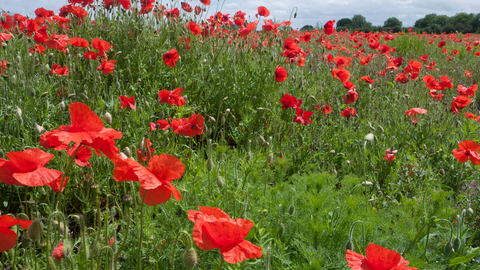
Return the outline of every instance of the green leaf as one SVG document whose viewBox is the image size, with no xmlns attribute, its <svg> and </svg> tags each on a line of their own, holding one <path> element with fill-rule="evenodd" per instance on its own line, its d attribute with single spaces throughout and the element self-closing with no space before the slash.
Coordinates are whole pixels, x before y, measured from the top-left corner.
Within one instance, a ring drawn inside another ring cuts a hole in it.
<svg viewBox="0 0 480 270">
<path fill-rule="evenodd" d="M 476 253 L 472 253 L 468 255 L 461 257 L 457 257 L 448 261 L 448 265 L 451 266 L 452 266 L 468 262 L 470 261 L 477 256 L 480 255 L 480 253 L 478 252 Z"/>
<path fill-rule="evenodd" d="M 393 88 L 394 88 L 394 84 L 392 82 L 388 81 L 386 82 Z"/>
</svg>

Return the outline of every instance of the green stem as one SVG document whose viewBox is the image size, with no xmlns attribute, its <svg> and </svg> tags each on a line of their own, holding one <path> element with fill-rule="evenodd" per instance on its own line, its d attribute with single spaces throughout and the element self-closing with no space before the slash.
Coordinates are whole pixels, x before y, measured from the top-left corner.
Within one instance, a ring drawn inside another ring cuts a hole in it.
<svg viewBox="0 0 480 270">
<path fill-rule="evenodd" d="M 225 261 L 224 259 L 223 261 L 223 257 L 219 266 L 218 270 L 221 270 L 223 265 Z"/>
<path fill-rule="evenodd" d="M 144 204 L 144 199 L 148 190 L 145 190 L 144 197 L 143 195 L 142 201 L 140 217 L 140 223 L 141 221 L 140 230 L 140 236 L 138 248 L 138 253 L 137 257 L 138 261 L 137 268 L 139 270 L 141 270 L 141 248 L 143 237 L 143 214 Z"/>
<path fill-rule="evenodd" d="M 129 234 L 129 231 L 131 219 L 130 207 L 128 207 L 127 210 L 126 219 L 127 217 L 127 225 L 124 239 L 120 247 L 115 254 L 114 263 L 114 269 L 117 269 L 116 265 L 118 258 L 119 255 L 121 251 L 125 246 L 127 242 Z"/>
<path fill-rule="evenodd" d="M 75 157 L 82 144 L 80 144 L 78 148 L 76 150 L 74 154 L 70 157 L 69 162 L 66 167 L 65 172 L 62 177 L 62 179 L 58 194 L 57 195 L 57 201 L 55 204 L 56 208 L 55 206 L 56 209 L 60 203 L 62 199 L 62 195 L 63 191 L 62 191 L 65 180 L 66 182 L 66 177 L 69 173 L 75 159 Z"/>
<path fill-rule="evenodd" d="M 186 235 L 189 243 L 187 248 L 193 247 L 192 246 L 193 244 L 191 239 L 186 231 L 179 231 L 177 234 L 174 244 L 173 250 L 172 254 L 171 265 L 170 269 L 172 270 L 174 269 L 175 255 L 176 247 L 181 235 L 183 234 Z"/>
</svg>

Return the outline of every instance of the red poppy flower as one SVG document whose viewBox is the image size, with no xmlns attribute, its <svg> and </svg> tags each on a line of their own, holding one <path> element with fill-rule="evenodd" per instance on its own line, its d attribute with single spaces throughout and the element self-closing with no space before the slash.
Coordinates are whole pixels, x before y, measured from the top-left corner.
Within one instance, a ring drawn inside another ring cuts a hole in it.
<svg viewBox="0 0 480 270">
<path fill-rule="evenodd" d="M 189 210 L 188 215 L 189 220 L 195 223 L 193 229 L 193 238 L 198 247 L 203 250 L 210 250 L 219 248 L 223 258 L 226 262 L 233 264 L 249 259 L 258 258 L 262 257 L 261 248 L 244 239 L 248 234 L 250 230 L 254 225 L 252 221 L 245 219 L 231 219 L 230 216 L 220 209 L 213 207 L 207 207 L 199 206 L 200 211 Z"/>
<path fill-rule="evenodd" d="M 91 51 L 85 51 L 84 56 L 85 59 L 87 60 L 91 59 L 92 60 L 98 60 L 98 53 Z"/>
<path fill-rule="evenodd" d="M 147 168 L 143 167 L 141 164 L 129 158 L 125 159 L 119 159 L 114 169 L 113 176 L 117 181 L 136 181 L 140 182 L 140 196 L 143 200 L 143 202 L 151 206 L 157 205 L 168 201 L 172 194 L 179 202 L 181 199 L 181 195 L 175 187 L 169 182 L 182 177 L 185 171 L 185 166 L 179 159 L 171 155 L 166 154 L 162 154 L 151 157 Z"/>
<path fill-rule="evenodd" d="M 398 74 L 397 75 L 397 76 L 395 80 L 402 83 L 407 83 L 409 79 L 408 80 L 408 76 L 406 76 L 406 73 L 400 73 Z"/>
<path fill-rule="evenodd" d="M 461 85 L 458 85 L 457 87 L 457 91 L 460 95 L 469 96 L 475 96 L 475 91 L 479 90 L 478 89 L 478 85 L 476 84 L 475 84 L 470 87 L 468 87 L 468 88 Z"/>
<path fill-rule="evenodd" d="M 155 123 L 151 122 L 150 125 L 150 133 L 158 128 L 164 130 L 166 130 L 170 128 L 170 125 L 168 121 L 166 120 L 159 120 Z"/>
<path fill-rule="evenodd" d="M 434 66 L 435 68 L 436 62 L 434 61 L 430 62 L 429 62 L 427 66 L 425 68 L 429 70 L 433 70 Z"/>
<path fill-rule="evenodd" d="M 426 109 L 418 108 L 413 108 L 411 109 L 406 111 L 405 114 L 408 116 L 413 116 L 419 114 L 424 114 L 428 112 Z"/>
<path fill-rule="evenodd" d="M 167 18 L 175 18 L 179 17 L 179 9 L 177 8 L 173 8 L 175 9 L 166 9 L 165 12 Z"/>
<path fill-rule="evenodd" d="M 78 166 L 82 167 L 87 166 L 91 167 L 91 165 L 88 160 L 92 155 L 92 151 L 87 147 L 78 143 L 71 148 L 67 150 L 67 154 L 71 155 L 72 157 L 75 153 L 75 162 Z"/>
<path fill-rule="evenodd" d="M 299 108 L 296 108 L 296 112 L 297 116 L 293 118 L 293 122 L 300 123 L 304 125 L 305 127 L 308 123 L 312 123 L 312 120 L 309 119 L 310 116 L 314 114 L 313 113 L 312 111 L 305 111 L 304 113 L 303 109 Z"/>
<path fill-rule="evenodd" d="M 196 22 L 190 21 L 188 25 L 186 25 L 187 30 L 188 29 L 196 36 L 201 33 L 202 30 L 201 30 L 200 26 L 195 23 Z"/>
<path fill-rule="evenodd" d="M 395 154 L 399 151 L 397 150 L 393 150 L 392 152 L 390 148 L 386 150 L 386 154 L 383 159 L 386 160 L 388 160 L 389 163 L 394 160 L 396 159 Z"/>
<path fill-rule="evenodd" d="M 74 37 L 69 40 L 70 45 L 78 47 L 89 47 L 89 42 L 86 40 L 82 38 L 80 38 Z"/>
<path fill-rule="evenodd" d="M 30 53 L 32 53 L 32 54 L 36 52 L 41 53 L 43 56 L 43 51 L 44 53 L 46 49 L 43 45 L 37 44 L 33 47 L 35 48 L 30 48 Z"/>
<path fill-rule="evenodd" d="M 8 14 L 6 13 L 5 12 L 0 20 L 0 25 L 6 30 L 12 29 L 12 28 L 14 24 L 12 17 Z"/>
<path fill-rule="evenodd" d="M 343 101 L 347 104 L 351 104 L 355 102 L 358 98 L 358 93 L 354 90 L 349 90 L 345 96 L 343 97 Z"/>
<path fill-rule="evenodd" d="M 12 161 L 0 158 L 0 181 L 8 185 L 30 186 L 33 187 L 47 185 L 56 180 L 62 177 L 62 172 L 56 170 L 44 168 L 44 166 L 55 156 L 38 149 L 28 149 L 21 152 L 11 152 L 5 155 Z"/>
<path fill-rule="evenodd" d="M 387 249 L 375 244 L 370 243 L 366 249 L 366 257 L 351 250 L 347 250 L 346 255 L 346 259 L 348 263 L 348 266 L 355 270 L 417 270 L 419 269 L 411 267 L 405 266 L 409 264 L 409 262 L 403 258 L 400 254 L 395 251 Z"/>
<path fill-rule="evenodd" d="M 440 101 L 444 95 L 445 94 L 439 94 L 435 89 L 431 89 L 429 93 L 431 97 L 435 100 L 435 99 Z"/>
<path fill-rule="evenodd" d="M 0 74 L 3 74 L 7 67 L 7 65 L 8 61 L 6 60 L 0 60 Z"/>
<path fill-rule="evenodd" d="M 286 80 L 288 76 L 286 69 L 277 65 L 275 72 L 275 78 L 276 82 L 282 82 Z"/>
<path fill-rule="evenodd" d="M 44 9 L 43 7 L 42 7 L 35 9 L 35 13 L 38 19 L 39 18 L 50 17 L 54 15 L 54 11 Z"/>
<path fill-rule="evenodd" d="M 344 69 L 332 69 L 332 72 L 333 78 L 337 78 L 338 79 L 343 83 L 349 80 L 350 76 L 350 72 Z"/>
<path fill-rule="evenodd" d="M 187 119 L 183 118 L 177 119 L 173 119 L 171 124 L 172 130 L 173 132 L 177 134 L 181 134 L 185 136 L 192 137 L 203 134 L 204 129 L 204 117 L 200 114 L 193 114 Z"/>
<path fill-rule="evenodd" d="M 170 67 L 175 67 L 176 65 L 176 63 L 175 62 L 179 60 L 179 55 L 177 50 L 175 49 L 173 49 L 163 54 L 163 59 L 164 63 Z"/>
<path fill-rule="evenodd" d="M 77 102 L 70 104 L 71 125 L 60 126 L 58 130 L 54 130 L 43 133 L 40 137 L 40 143 L 45 149 L 54 148 L 72 142 L 80 143 L 94 148 L 98 156 L 100 151 L 110 159 L 115 162 L 119 150 L 115 146 L 114 139 L 118 139 L 122 137 L 122 133 L 111 128 L 105 128 L 103 125 L 103 121 L 85 104 Z"/>
<path fill-rule="evenodd" d="M 98 38 L 94 38 L 92 41 L 92 47 L 95 49 L 100 51 L 100 55 L 105 55 L 105 52 L 111 49 L 111 47 L 110 43 L 104 40 Z"/>
<path fill-rule="evenodd" d="M 258 14 L 256 14 L 257 19 L 258 17 L 258 15 L 265 17 L 268 17 L 270 15 L 270 11 L 265 7 L 263 6 L 259 6 L 257 10 L 258 10 Z"/>
<path fill-rule="evenodd" d="M 354 87 L 355 89 L 355 84 L 354 86 L 353 82 L 349 81 L 345 81 L 347 82 L 343 82 L 344 88 L 351 90 L 355 90 Z"/>
<path fill-rule="evenodd" d="M 133 95 L 132 97 L 120 96 L 119 98 L 121 102 L 121 104 L 120 109 L 124 109 L 128 107 L 129 107 L 134 110 L 136 110 L 135 103 L 135 98 Z"/>
<path fill-rule="evenodd" d="M 436 45 L 440 48 L 443 48 L 446 44 L 446 42 L 442 40 L 443 41 L 441 41 Z"/>
<path fill-rule="evenodd" d="M 198 15 L 200 14 L 202 10 L 201 7 L 197 6 L 196 6 L 194 10 L 195 14 Z"/>
<path fill-rule="evenodd" d="M 193 8 L 186 2 L 181 2 L 181 7 L 184 11 L 189 12 L 189 13 L 193 11 Z"/>
<path fill-rule="evenodd" d="M 58 64 L 54 64 L 51 71 L 50 70 L 50 75 L 54 76 L 53 75 L 54 73 L 60 76 L 65 76 L 69 75 L 69 70 L 67 66 L 62 67 Z"/>
<path fill-rule="evenodd" d="M 111 60 L 107 61 L 102 61 L 101 65 L 97 67 L 97 70 L 101 70 L 104 75 L 108 74 L 109 73 L 113 75 L 113 71 L 115 68 L 115 64 L 116 60 Z"/>
<path fill-rule="evenodd" d="M 448 77 L 444 75 L 445 76 L 441 76 L 438 85 L 440 89 L 437 90 L 444 90 L 446 88 L 452 88 L 453 86 L 454 85 L 450 82 L 454 80 L 453 79 L 449 79 Z"/>
<path fill-rule="evenodd" d="M 204 4 L 206 6 L 210 5 L 211 1 L 212 0 L 200 0 L 200 2 Z"/>
<path fill-rule="evenodd" d="M 158 94 L 158 95 L 160 99 L 160 104 L 164 103 L 165 102 L 169 103 L 171 105 L 175 105 L 178 107 L 180 107 L 186 104 L 185 100 L 181 95 L 184 89 L 179 87 L 172 91 L 166 90 L 160 90 Z"/>
<path fill-rule="evenodd" d="M 475 164 L 480 164 L 480 155 L 476 152 L 480 151 L 480 146 L 477 142 L 467 140 L 460 142 L 458 146 L 460 148 L 458 149 L 451 150 L 456 159 L 460 162 L 464 163 L 468 161 L 469 158 L 471 162 L 471 163 L 477 165 Z"/>
<path fill-rule="evenodd" d="M 363 66 L 368 65 L 372 58 L 370 57 L 372 56 L 364 56 L 366 57 L 362 57 L 361 60 L 360 64 Z"/>
<path fill-rule="evenodd" d="M 297 105 L 297 100 L 295 97 L 288 94 L 285 94 L 279 102 L 280 103 L 283 105 L 282 108 L 284 110 L 286 110 L 288 108 L 296 108 L 300 106 L 301 105 Z"/>
<path fill-rule="evenodd" d="M 469 77 L 473 77 L 472 76 L 473 71 L 471 72 L 467 70 L 465 70 L 465 76 Z"/>
<path fill-rule="evenodd" d="M 372 80 L 371 81 L 370 76 L 365 76 L 363 77 L 362 77 L 358 79 L 359 81 L 363 80 L 368 83 L 371 84 L 377 80 Z"/>
<path fill-rule="evenodd" d="M 13 231 L 9 229 L 11 227 L 18 224 L 18 225 L 27 230 L 33 221 L 34 220 L 23 220 L 11 217 L 12 216 L 2 215 L 0 218 L 0 252 L 6 251 L 14 247 L 17 242 L 17 234 Z"/>
<path fill-rule="evenodd" d="M 446 59 L 446 61 L 451 61 L 454 59 L 450 56 L 449 55 Z"/>
<path fill-rule="evenodd" d="M 342 111 L 341 116 L 344 117 L 348 118 L 352 116 L 355 116 L 356 114 L 356 110 L 352 107 L 347 107 L 346 109 Z"/>
<path fill-rule="evenodd" d="M 424 55 L 419 57 L 420 60 L 426 63 L 427 61 L 428 63 L 428 54 L 424 54 Z"/>
<path fill-rule="evenodd" d="M 64 242 L 60 242 L 58 246 L 52 251 L 52 257 L 61 262 L 64 257 L 64 250 L 63 246 Z"/>
<path fill-rule="evenodd" d="M 324 105 L 317 104 L 315 107 L 316 110 L 321 109 L 321 113 L 324 114 L 330 114 L 331 112 L 331 107 L 327 104 L 322 104 Z"/>
<path fill-rule="evenodd" d="M 460 95 L 456 97 L 453 97 L 453 99 L 451 103 L 451 111 L 454 113 L 458 114 L 459 112 L 459 110 L 463 109 L 471 103 L 472 99 L 467 96 L 463 95 Z"/>
<path fill-rule="evenodd" d="M 324 26 L 324 31 L 326 35 L 329 35 L 334 33 L 335 32 L 335 28 L 333 27 L 335 22 L 335 20 L 329 20 Z"/>
</svg>

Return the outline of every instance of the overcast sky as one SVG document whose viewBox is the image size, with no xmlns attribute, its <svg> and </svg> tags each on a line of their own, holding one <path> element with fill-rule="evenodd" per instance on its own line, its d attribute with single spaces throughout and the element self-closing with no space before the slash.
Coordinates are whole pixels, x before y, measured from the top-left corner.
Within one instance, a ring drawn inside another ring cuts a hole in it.
<svg viewBox="0 0 480 270">
<path fill-rule="evenodd" d="M 428 14 L 434 13 L 438 15 L 444 15 L 451 16 L 461 12 L 474 13 L 480 13 L 480 1 L 464 0 L 367 0 L 360 1 L 354 0 L 324 0 L 320 1 L 304 0 L 282 0 L 268 1 L 262 0 L 258 1 L 248 0 L 244 1 L 238 0 L 226 0 L 223 7 L 222 12 L 234 14 L 238 10 L 247 13 L 246 18 L 250 15 L 250 19 L 253 20 L 259 6 L 266 6 L 270 11 L 270 15 L 267 19 L 275 19 L 279 21 L 289 20 L 292 10 L 296 5 L 298 9 L 297 18 L 292 20 L 292 28 L 300 28 L 307 24 L 315 26 L 318 21 L 322 26 L 329 20 L 338 20 L 342 18 L 351 18 L 356 14 L 361 14 L 370 22 L 375 26 L 379 25 L 383 26 L 384 21 L 390 17 L 396 17 L 402 21 L 404 27 L 413 26 L 416 20 L 423 17 Z M 12 13 L 29 14 L 34 18 L 34 10 L 39 7 L 43 7 L 49 10 L 54 10 L 57 14 L 60 7 L 67 4 L 67 0 L 0 0 L 0 7 Z M 218 0 L 211 0 L 210 14 L 216 10 Z M 201 5 L 200 0 L 179 0 L 185 1 L 192 6 Z M 164 0 L 163 4 L 169 2 Z M 220 7 L 222 3 L 220 0 Z"/>
</svg>

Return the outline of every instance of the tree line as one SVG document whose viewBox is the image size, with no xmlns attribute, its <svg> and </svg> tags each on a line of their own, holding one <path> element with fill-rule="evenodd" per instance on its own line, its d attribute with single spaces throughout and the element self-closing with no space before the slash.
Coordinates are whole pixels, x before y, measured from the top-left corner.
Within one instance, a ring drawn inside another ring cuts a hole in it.
<svg viewBox="0 0 480 270">
<path fill-rule="evenodd" d="M 456 32 L 465 34 L 468 33 L 473 33 L 480 34 L 480 13 L 470 13 L 470 14 L 462 12 L 450 17 L 445 15 L 428 14 L 423 18 L 417 20 L 413 27 L 413 31 L 420 33 L 424 32 L 437 34 L 446 33 L 452 33 Z M 358 14 L 350 18 L 343 18 L 337 21 L 336 24 L 337 31 L 343 31 L 347 29 L 350 31 L 362 31 L 364 32 L 377 31 L 398 32 L 405 31 L 410 27 L 403 27 L 403 23 L 398 18 L 394 17 L 389 18 L 384 22 L 383 26 L 373 26 L 371 22 L 368 22 L 364 16 Z M 310 25 L 306 25 L 301 28 L 302 31 L 315 29 L 319 26 L 318 22 L 316 28 Z"/>
</svg>

